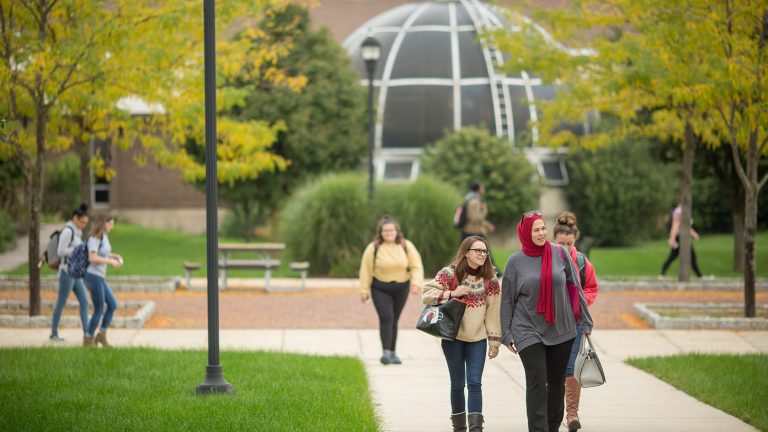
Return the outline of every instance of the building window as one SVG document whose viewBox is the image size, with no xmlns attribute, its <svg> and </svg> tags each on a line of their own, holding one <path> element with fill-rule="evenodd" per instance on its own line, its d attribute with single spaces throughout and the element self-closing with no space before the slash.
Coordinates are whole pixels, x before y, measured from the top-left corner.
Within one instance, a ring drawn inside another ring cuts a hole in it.
<svg viewBox="0 0 768 432">
<path fill-rule="evenodd" d="M 105 208 L 110 206 L 110 181 L 104 177 L 92 172 L 92 201 L 94 208 Z M 110 147 L 111 143 L 109 140 L 94 139 L 91 143 L 91 151 L 93 155 L 99 155 L 105 162 L 105 166 L 109 166 L 111 162 L 111 151 Z"/>
<path fill-rule="evenodd" d="M 566 186 L 569 182 L 567 171 L 564 160 L 560 159 L 542 159 L 538 166 L 539 173 L 547 185 L 554 186 Z"/>
<path fill-rule="evenodd" d="M 390 182 L 406 182 L 416 180 L 419 172 L 419 164 L 418 160 L 403 158 L 395 158 L 391 159 L 387 158 L 377 162 L 377 179 Z"/>
</svg>

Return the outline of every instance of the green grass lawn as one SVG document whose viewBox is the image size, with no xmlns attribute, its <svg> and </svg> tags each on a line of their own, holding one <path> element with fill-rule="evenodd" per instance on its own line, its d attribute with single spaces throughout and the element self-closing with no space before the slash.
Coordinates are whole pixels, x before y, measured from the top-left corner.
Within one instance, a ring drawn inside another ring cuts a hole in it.
<svg viewBox="0 0 768 432">
<path fill-rule="evenodd" d="M 258 352 L 224 352 L 221 357 L 225 377 L 234 387 L 234 395 L 195 396 L 195 386 L 203 381 L 207 357 L 205 351 L 166 351 L 143 349 L 34 348 L 30 349 L 0 349 L 3 371 L 0 378 L 0 423 L 5 431 L 52 431 L 56 430 L 101 431 L 107 430 L 190 431 L 379 431 L 370 397 L 364 367 L 358 359 L 343 357 L 324 357 Z"/>
<path fill-rule="evenodd" d="M 680 356 L 631 359 L 626 362 L 656 376 L 697 399 L 737 417 L 763 431 L 768 431 L 768 410 L 765 405 L 768 400 L 768 355 L 715 355 L 689 354 Z"/>
<path fill-rule="evenodd" d="M 119 269 L 109 269 L 109 275 L 154 275 L 177 276 L 185 274 L 181 262 L 194 261 L 203 264 L 203 268 L 193 273 L 193 277 L 205 277 L 206 235 L 192 235 L 171 231 L 146 228 L 119 222 L 109 237 L 115 252 L 122 254 L 126 262 L 125 266 Z M 635 247 L 619 248 L 596 247 L 592 249 L 590 258 L 600 277 L 656 276 L 669 251 L 665 240 L 655 240 Z M 728 235 L 703 235 L 702 239 L 694 244 L 703 274 L 721 277 L 740 277 L 739 273 L 732 271 L 732 237 Z M 768 277 L 768 266 L 760 265 L 768 255 L 768 231 L 759 233 L 757 243 L 758 277 Z M 493 252 L 495 264 L 503 267 L 513 249 L 494 248 Z M 277 277 L 298 277 L 297 273 L 288 268 L 289 261 L 282 256 L 281 267 L 272 274 Z M 263 271 L 251 271 L 237 270 L 228 272 L 229 277 L 263 277 Z M 13 275 L 27 275 L 26 264 L 6 273 Z M 676 275 L 678 267 L 676 260 L 666 274 L 671 278 Z M 241 239 L 221 237 L 218 242 L 242 242 Z M 54 275 L 53 271 L 44 266 L 42 275 Z M 233 258 L 249 258 L 248 254 L 232 255 Z"/>
<path fill-rule="evenodd" d="M 665 240 L 655 240 L 638 246 L 621 248 L 611 247 L 593 247 L 590 256 L 590 261 L 594 264 L 598 277 L 657 276 L 662 264 L 668 255 L 669 247 Z M 694 242 L 694 248 L 696 252 L 700 267 L 704 275 L 712 275 L 720 277 L 740 277 L 741 273 L 732 270 L 733 243 L 732 236 L 723 234 L 702 235 L 702 240 Z M 768 277 L 768 267 L 764 264 L 768 255 L 768 232 L 762 232 L 758 234 L 757 245 L 757 271 L 758 277 Z M 493 251 L 495 261 L 498 265 L 503 266 L 509 255 L 516 250 L 497 249 Z M 676 260 L 667 272 L 667 277 L 674 278 L 677 274 L 679 260 Z"/>
<path fill-rule="evenodd" d="M 206 236 L 187 234 L 173 231 L 153 229 L 118 222 L 109 237 L 114 252 L 122 255 L 126 264 L 120 269 L 109 268 L 108 275 L 148 275 L 183 276 L 185 272 L 181 264 L 185 261 L 200 262 L 203 268 L 192 273 L 193 277 L 202 277 L 206 276 Z M 277 271 L 273 271 L 273 276 L 282 277 L 298 277 L 298 273 L 291 271 L 286 260 L 281 258 L 281 266 Z M 264 271 L 230 270 L 227 277 L 262 277 Z M 25 264 L 6 273 L 12 275 L 27 275 L 28 269 Z M 243 243 L 243 239 L 220 237 L 218 243 Z M 256 259 L 253 254 L 231 254 L 232 258 Z M 43 266 L 42 275 L 54 275 L 55 271 Z"/>
</svg>

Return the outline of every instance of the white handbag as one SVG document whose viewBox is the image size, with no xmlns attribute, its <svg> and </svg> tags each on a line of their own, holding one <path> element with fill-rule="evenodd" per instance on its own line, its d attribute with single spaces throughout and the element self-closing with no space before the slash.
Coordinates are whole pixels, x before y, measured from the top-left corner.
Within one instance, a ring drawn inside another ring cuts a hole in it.
<svg viewBox="0 0 768 432">
<path fill-rule="evenodd" d="M 574 376 L 578 381 L 582 388 L 595 387 L 604 384 L 606 380 L 604 372 L 596 352 L 594 350 L 588 335 L 583 334 L 581 340 L 579 350 L 574 363 Z"/>
</svg>

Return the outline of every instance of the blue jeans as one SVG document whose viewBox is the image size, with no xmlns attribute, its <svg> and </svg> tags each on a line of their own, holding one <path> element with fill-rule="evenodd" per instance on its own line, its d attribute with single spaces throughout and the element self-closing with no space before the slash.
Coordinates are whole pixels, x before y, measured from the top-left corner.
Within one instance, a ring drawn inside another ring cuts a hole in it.
<svg viewBox="0 0 768 432">
<path fill-rule="evenodd" d="M 465 411 L 465 404 L 464 391 L 465 383 L 468 390 L 467 406 L 466 412 L 471 413 L 482 413 L 482 396 L 481 383 L 487 348 L 487 340 L 472 342 L 442 340 L 442 349 L 448 366 L 451 384 L 450 389 L 450 398 L 452 413 L 457 414 Z"/>
<path fill-rule="evenodd" d="M 91 299 L 94 305 L 94 311 L 89 323 L 86 336 L 93 336 L 101 321 L 101 331 L 106 332 L 111 322 L 114 312 L 117 307 L 117 301 L 111 289 L 107 284 L 104 278 L 88 273 L 86 273 L 85 282 L 91 295 Z M 103 311 L 106 302 L 106 312 Z"/>
<path fill-rule="evenodd" d="M 581 327 L 577 322 L 576 327 L 576 334 L 569 359 L 566 371 L 566 377 L 570 377 L 574 375 L 574 368 L 575 360 L 579 350 L 582 333 Z"/>
<path fill-rule="evenodd" d="M 70 292 L 74 289 L 75 295 L 79 303 L 80 309 L 80 315 L 82 327 L 85 334 L 88 323 L 88 301 L 85 286 L 82 279 L 76 279 L 72 277 L 65 271 L 61 270 L 59 274 L 58 296 L 53 311 L 51 330 L 51 336 L 58 336 L 58 328 L 61 316 Z"/>
</svg>

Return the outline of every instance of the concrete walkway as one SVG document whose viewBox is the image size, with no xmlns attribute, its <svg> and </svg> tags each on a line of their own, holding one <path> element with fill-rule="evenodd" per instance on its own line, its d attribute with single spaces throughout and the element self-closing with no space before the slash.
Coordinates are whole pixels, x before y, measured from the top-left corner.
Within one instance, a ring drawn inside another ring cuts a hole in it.
<svg viewBox="0 0 768 432">
<path fill-rule="evenodd" d="M 26 235 L 17 238 L 16 247 L 3 253 L 0 253 L 0 272 L 10 271 L 28 262 L 29 246 L 29 237 Z M 64 223 L 59 224 L 41 224 L 40 229 L 40 252 L 44 252 L 50 237 L 54 231 L 60 228 Z"/>
<path fill-rule="evenodd" d="M 583 390 L 580 412 L 585 431 L 755 431 L 752 427 L 679 391 L 650 375 L 624 364 L 623 359 L 636 356 L 667 355 L 689 352 L 718 352 L 741 353 L 768 352 L 768 332 L 616 330 L 595 331 L 593 338 L 609 381 L 604 386 Z M 405 363 L 400 366 L 382 366 L 378 361 L 380 350 L 377 330 L 223 330 L 220 337 L 226 378 L 226 350 L 267 350 L 330 355 L 358 356 L 363 360 L 368 371 L 374 401 L 385 431 L 437 431 L 450 429 L 448 392 L 450 383 L 438 340 L 415 330 L 401 330 L 398 353 Z M 518 357 L 503 348 L 498 358 L 486 362 L 483 388 L 484 394 L 485 432 L 526 431 L 524 372 Z M 146 346 L 167 349 L 207 349 L 207 334 L 205 330 L 115 330 L 110 330 L 110 341 L 117 346 Z M 47 346 L 48 329 L 0 329 L 0 346 Z M 78 346 L 82 332 L 78 329 L 61 329 L 60 334 L 69 341 L 62 345 Z"/>
</svg>

